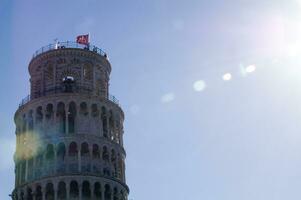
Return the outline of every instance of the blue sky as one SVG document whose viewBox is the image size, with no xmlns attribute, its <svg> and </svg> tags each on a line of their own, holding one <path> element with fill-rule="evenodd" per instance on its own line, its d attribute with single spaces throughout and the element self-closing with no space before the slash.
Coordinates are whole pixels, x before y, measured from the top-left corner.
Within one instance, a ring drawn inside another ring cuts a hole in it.
<svg viewBox="0 0 301 200">
<path fill-rule="evenodd" d="M 131 190 L 129 198 L 135 200 L 197 199 L 216 200 L 269 200 L 300 199 L 301 171 L 301 29 L 301 0 L 273 0 L 259 1 L 231 0 L 225 1 L 219 0 L 203 1 L 199 0 L 103 1 L 96 0 L 78 1 L 40 1 L 36 0 L 18 1 L 0 0 L 0 41 L 2 45 L 0 49 L 0 95 L 0 156 L 1 160 L 0 173 L 1 178 L 0 199 L 8 199 L 7 195 L 12 190 L 14 181 L 12 156 L 14 149 L 14 131 L 13 116 L 20 100 L 29 93 L 29 77 L 27 67 L 33 53 L 42 46 L 51 43 L 57 37 L 60 41 L 74 40 L 77 35 L 90 32 L 92 43 L 104 49 L 108 54 L 113 68 L 110 83 L 110 92 L 119 99 L 126 115 L 125 126 L 125 145 L 127 152 L 126 168 L 127 182 Z M 202 81 L 201 91 L 196 91 L 193 84 L 197 81 Z M 227 81 L 223 80 L 223 74 L 231 73 L 231 79 Z M 256 70 L 251 73 L 244 73 L 250 65 Z"/>
</svg>

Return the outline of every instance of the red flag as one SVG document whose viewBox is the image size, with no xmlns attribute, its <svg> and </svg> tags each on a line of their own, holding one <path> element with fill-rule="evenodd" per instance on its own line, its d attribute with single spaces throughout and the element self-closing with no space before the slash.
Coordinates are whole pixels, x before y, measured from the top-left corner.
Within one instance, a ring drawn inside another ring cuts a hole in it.
<svg viewBox="0 0 301 200">
<path fill-rule="evenodd" d="M 77 36 L 76 41 L 77 43 L 82 44 L 88 45 L 89 43 L 89 34 L 85 34 L 87 35 L 81 35 Z"/>
</svg>

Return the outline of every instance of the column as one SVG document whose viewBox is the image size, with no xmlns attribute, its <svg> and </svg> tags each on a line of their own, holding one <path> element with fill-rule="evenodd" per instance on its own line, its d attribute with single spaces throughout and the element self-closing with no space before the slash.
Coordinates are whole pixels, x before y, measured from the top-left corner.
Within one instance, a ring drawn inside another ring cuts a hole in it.
<svg viewBox="0 0 301 200">
<path fill-rule="evenodd" d="M 57 169 L 57 148 L 58 147 L 54 146 L 54 165 L 53 166 L 54 168 L 52 173 L 56 173 Z"/>
<path fill-rule="evenodd" d="M 57 200 L 58 199 L 58 195 L 57 192 L 58 194 L 57 188 L 58 187 L 54 187 L 54 200 Z"/>
<path fill-rule="evenodd" d="M 28 179 L 28 160 L 26 160 L 25 163 L 25 183 Z"/>
<path fill-rule="evenodd" d="M 95 197 L 94 192 L 94 183 L 90 184 L 91 186 L 91 199 L 94 200 Z"/>
<path fill-rule="evenodd" d="M 82 200 L 82 183 L 79 183 L 79 200 Z"/>
<path fill-rule="evenodd" d="M 70 183 L 66 183 L 66 194 L 67 200 L 70 199 Z"/>
<path fill-rule="evenodd" d="M 69 119 L 69 113 L 70 115 L 69 110 L 69 109 L 67 105 L 65 105 L 65 116 L 66 120 L 65 121 L 65 125 L 66 129 L 65 130 L 65 134 L 68 135 L 69 133 L 69 124 L 68 121 L 69 123 L 68 117 Z"/>
<path fill-rule="evenodd" d="M 104 182 L 101 186 L 101 199 L 104 200 L 105 200 L 105 195 L 104 197 L 105 191 L 105 189 Z"/>
<path fill-rule="evenodd" d="M 79 145 L 78 150 L 78 171 L 81 172 L 81 145 Z"/>
<path fill-rule="evenodd" d="M 42 200 L 46 200 L 46 193 L 45 186 L 42 186 Z"/>
<path fill-rule="evenodd" d="M 55 124 L 51 124 L 52 126 L 53 128 L 54 126 L 54 130 L 53 130 L 56 134 L 58 132 L 57 117 L 56 118 L 57 112 L 57 104 L 53 104 L 53 123 Z"/>
</svg>

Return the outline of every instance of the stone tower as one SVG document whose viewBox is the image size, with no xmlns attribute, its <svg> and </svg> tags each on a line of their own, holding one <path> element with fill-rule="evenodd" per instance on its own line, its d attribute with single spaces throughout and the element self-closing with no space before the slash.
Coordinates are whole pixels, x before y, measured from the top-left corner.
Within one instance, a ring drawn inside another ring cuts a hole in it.
<svg viewBox="0 0 301 200">
<path fill-rule="evenodd" d="M 15 172 L 15 188 L 12 194 L 12 199 L 23 200 L 52 200 L 75 199 L 86 200 L 90 199 L 101 200 L 127 200 L 129 189 L 125 181 L 125 167 L 124 160 L 126 155 L 123 146 L 123 128 L 124 114 L 116 99 L 109 94 L 109 79 L 111 67 L 106 54 L 100 49 L 91 45 L 83 45 L 73 42 L 64 42 L 46 46 L 35 52 L 29 64 L 30 82 L 30 95 L 23 100 L 15 114 L 16 133 Z"/>
</svg>

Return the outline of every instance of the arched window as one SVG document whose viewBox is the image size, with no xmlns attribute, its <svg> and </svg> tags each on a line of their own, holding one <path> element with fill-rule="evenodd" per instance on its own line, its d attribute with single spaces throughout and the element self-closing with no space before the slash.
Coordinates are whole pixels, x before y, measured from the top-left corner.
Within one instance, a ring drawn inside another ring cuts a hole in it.
<svg viewBox="0 0 301 200">
<path fill-rule="evenodd" d="M 27 200 L 33 200 L 33 196 L 32 189 L 31 188 L 27 188 Z"/>
<path fill-rule="evenodd" d="M 36 110 L 36 123 L 38 124 L 42 123 L 43 118 L 42 107 L 43 106 L 39 106 Z"/>
<path fill-rule="evenodd" d="M 102 122 L 103 131 L 103 135 L 106 139 L 108 137 L 108 133 L 107 120 L 106 111 L 105 107 L 102 107 L 102 112 L 101 116 Z"/>
<path fill-rule="evenodd" d="M 21 200 L 25 200 L 24 193 L 22 190 L 20 196 L 21 196 Z"/>
<path fill-rule="evenodd" d="M 53 109 L 53 105 L 52 104 L 48 104 L 46 107 L 46 111 L 45 115 L 47 120 L 51 119 L 53 116 L 53 111 L 54 113 Z"/>
<path fill-rule="evenodd" d="M 57 160 L 60 161 L 64 161 L 66 152 L 65 144 L 63 143 L 59 143 L 57 150 Z"/>
<path fill-rule="evenodd" d="M 58 102 L 57 109 L 57 117 L 59 128 L 59 132 L 61 133 L 65 133 L 66 129 L 66 118 L 65 107 L 64 103 L 60 102 L 59 104 Z"/>
<path fill-rule="evenodd" d="M 79 190 L 78 185 L 76 181 L 71 181 L 70 186 L 70 197 L 73 198 L 77 198 L 79 195 Z"/>
<path fill-rule="evenodd" d="M 89 156 L 89 148 L 88 143 L 85 142 L 81 144 L 81 156 Z"/>
<path fill-rule="evenodd" d="M 75 131 L 75 125 L 76 109 L 76 104 L 73 102 L 72 101 L 69 105 L 68 116 L 68 123 L 69 133 L 74 133 Z"/>
<path fill-rule="evenodd" d="M 109 161 L 109 154 L 106 146 L 104 146 L 103 149 L 102 155 L 102 159 L 105 161 Z"/>
<path fill-rule="evenodd" d="M 111 151 L 111 162 L 115 162 L 116 160 L 116 156 L 115 151 L 113 148 Z"/>
<path fill-rule="evenodd" d="M 114 132 L 115 132 L 114 127 L 114 122 L 112 110 L 110 110 L 109 125 L 110 135 L 110 139 L 113 140 L 115 139 Z"/>
<path fill-rule="evenodd" d="M 43 194 L 42 193 L 42 189 L 40 185 L 38 185 L 36 189 L 36 200 L 42 200 Z"/>
<path fill-rule="evenodd" d="M 41 168 L 43 165 L 43 151 L 41 147 L 39 147 L 37 152 L 36 161 L 36 165 L 35 163 L 36 167 Z"/>
<path fill-rule="evenodd" d="M 101 185 L 99 182 L 96 182 L 94 185 L 94 196 L 95 196 L 97 200 L 100 200 L 102 196 Z"/>
<path fill-rule="evenodd" d="M 91 113 L 92 117 L 98 117 L 99 115 L 99 111 L 97 105 L 98 104 L 92 104 L 91 109 Z"/>
<path fill-rule="evenodd" d="M 113 191 L 114 191 L 113 194 L 113 200 L 119 200 L 118 195 L 118 191 L 116 187 L 115 187 Z"/>
<path fill-rule="evenodd" d="M 119 200 L 126 200 L 126 197 L 124 192 L 122 191 L 121 190 L 120 195 L 121 199 Z"/>
<path fill-rule="evenodd" d="M 111 189 L 110 185 L 106 184 L 105 187 L 105 194 L 104 197 L 105 195 L 105 200 L 111 200 Z"/>
<path fill-rule="evenodd" d="M 66 191 L 66 186 L 65 182 L 61 182 L 63 181 L 59 182 L 58 187 L 58 191 L 57 196 L 59 200 L 65 200 L 67 198 Z"/>
<path fill-rule="evenodd" d="M 99 147 L 97 144 L 93 144 L 93 158 L 100 158 L 100 154 Z"/>
<path fill-rule="evenodd" d="M 48 144 L 46 150 L 46 160 L 49 161 L 53 161 L 54 159 L 54 148 L 52 144 Z"/>
<path fill-rule="evenodd" d="M 80 105 L 80 114 L 86 116 L 87 116 L 89 112 L 88 113 L 88 108 L 86 103 L 84 102 L 83 101 Z"/>
<path fill-rule="evenodd" d="M 89 198 L 91 196 L 90 185 L 88 181 L 84 181 L 82 187 L 82 193 L 84 198 Z"/>
<path fill-rule="evenodd" d="M 106 176 L 111 176 L 111 173 L 109 168 L 105 167 L 103 170 L 103 175 Z"/>
<path fill-rule="evenodd" d="M 30 110 L 28 117 L 28 129 L 29 131 L 33 131 L 34 126 L 33 121 L 33 110 Z"/>
<path fill-rule="evenodd" d="M 45 193 L 46 200 L 54 200 L 54 188 L 52 183 L 48 183 L 46 186 L 46 195 Z"/>
<path fill-rule="evenodd" d="M 78 152 L 77 145 L 75 142 L 71 142 L 69 146 L 69 153 L 68 151 L 69 156 L 77 156 Z"/>
</svg>

